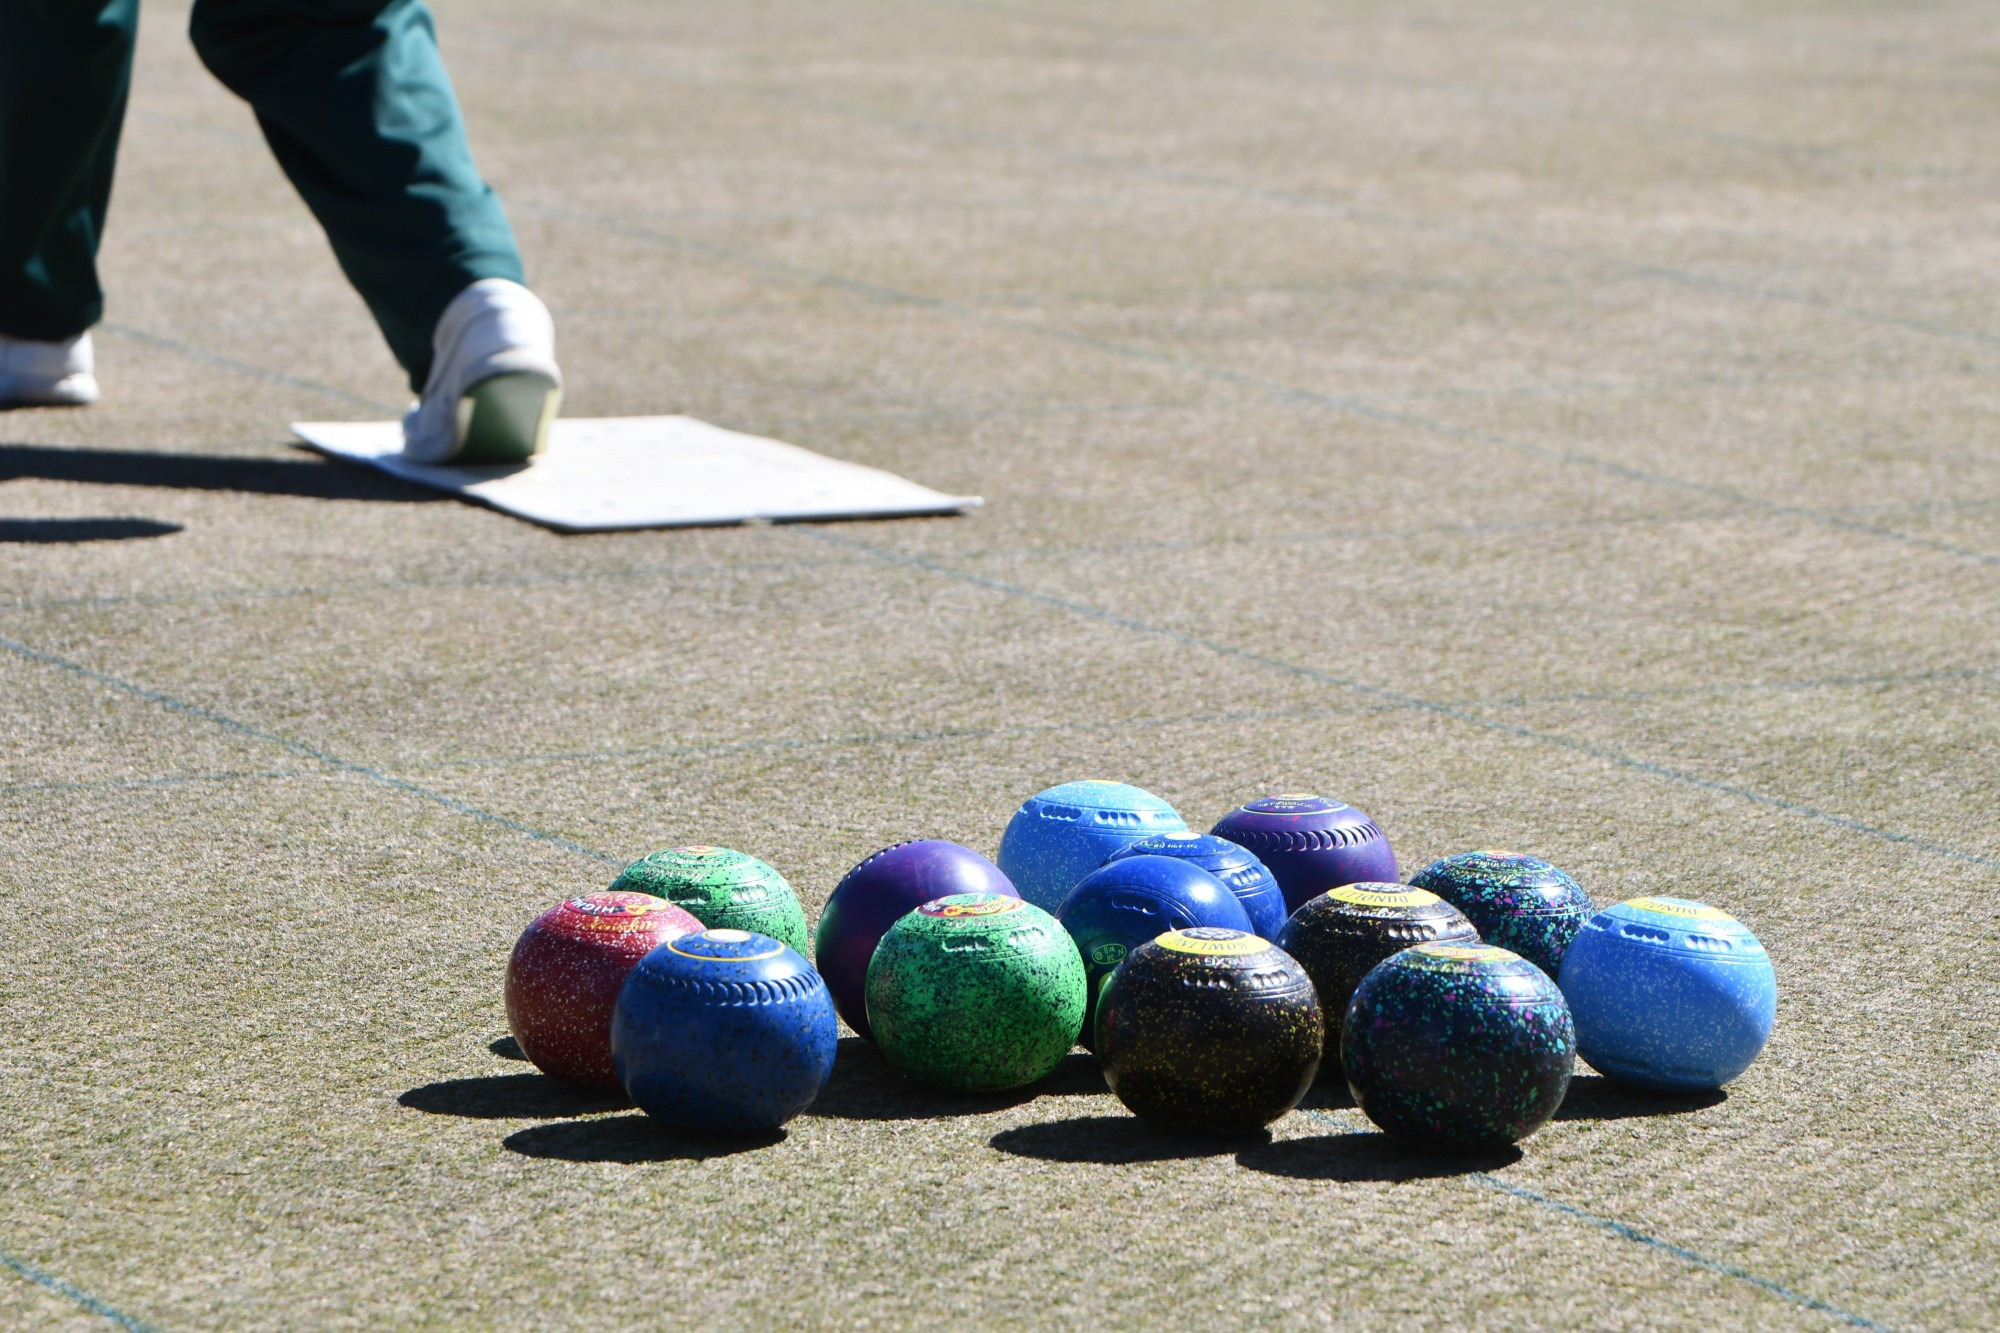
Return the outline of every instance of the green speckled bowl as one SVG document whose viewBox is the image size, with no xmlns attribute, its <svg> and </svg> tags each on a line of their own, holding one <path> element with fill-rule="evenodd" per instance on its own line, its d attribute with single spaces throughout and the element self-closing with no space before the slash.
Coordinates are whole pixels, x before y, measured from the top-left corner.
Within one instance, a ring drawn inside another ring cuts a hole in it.
<svg viewBox="0 0 2000 1333">
<path fill-rule="evenodd" d="M 866 982 L 867 1014 L 877 1045 L 894 1065 L 920 1081 L 958 1090 L 989 1091 L 1023 1086 L 1048 1075 L 1077 1042 L 1085 1012 L 1085 968 L 1074 942 L 1050 914 L 1020 899 L 990 893 L 968 893 L 933 900 L 900 918 L 886 933 L 870 961 Z"/>
<path fill-rule="evenodd" d="M 614 890 L 644 892 L 666 899 L 690 913 L 709 929 L 737 929 L 770 936 L 805 956 L 810 956 L 810 942 L 803 910 L 791 886 L 772 866 L 753 856 L 722 847 L 695 845 L 659 850 L 628 866 L 611 886 Z"/>
</svg>

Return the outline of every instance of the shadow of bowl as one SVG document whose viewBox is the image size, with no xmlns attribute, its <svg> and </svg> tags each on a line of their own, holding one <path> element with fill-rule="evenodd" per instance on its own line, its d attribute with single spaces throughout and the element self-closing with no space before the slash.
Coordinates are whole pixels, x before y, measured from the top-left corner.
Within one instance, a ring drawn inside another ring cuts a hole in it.
<svg viewBox="0 0 2000 1333">
<path fill-rule="evenodd" d="M 838 1044 L 834 1074 L 805 1114 L 816 1117 L 855 1120 L 900 1120 L 937 1119 L 986 1114 L 1016 1106 L 1042 1096 L 1085 1095 L 1108 1092 L 1094 1056 L 1078 1052 L 1067 1055 L 1054 1071 L 1032 1085 L 995 1092 L 962 1092 L 926 1086 L 899 1072 L 874 1045 L 858 1037 L 843 1037 Z"/>
<path fill-rule="evenodd" d="M 397 1097 L 400 1105 L 428 1113 L 478 1119 L 533 1118 L 537 1119 L 588 1115 L 629 1107 L 632 1102 L 619 1090 L 572 1085 L 539 1073 L 519 1073 L 432 1082 L 409 1090 Z"/>
<path fill-rule="evenodd" d="M 1207 1136 L 1162 1131 L 1131 1115 L 1076 1117 L 1021 1126 L 1000 1132 L 989 1139 L 990 1147 L 1011 1155 L 1052 1162 L 1115 1165 L 1219 1157 L 1269 1143 L 1269 1131 L 1259 1130 L 1247 1135 Z"/>
<path fill-rule="evenodd" d="M 1323 1074 L 1298 1105 L 1300 1109 L 1308 1110 L 1329 1111 L 1352 1109 L 1358 1106 L 1343 1079 L 1337 1075 L 1329 1079 Z"/>
<path fill-rule="evenodd" d="M 1518 1146 L 1461 1153 L 1406 1144 L 1383 1133 L 1362 1131 L 1281 1140 L 1239 1152 L 1238 1164 L 1260 1173 L 1297 1179 L 1354 1182 L 1392 1182 L 1460 1176 L 1504 1168 L 1522 1159 Z"/>
<path fill-rule="evenodd" d="M 705 1138 L 677 1135 L 643 1113 L 639 1113 L 541 1125 L 518 1131 L 502 1140 L 502 1147 L 530 1158 L 631 1164 L 684 1160 L 703 1160 L 761 1150 L 782 1143 L 788 1135 L 781 1129 L 754 1136 Z"/>
<path fill-rule="evenodd" d="M 1727 1090 L 1658 1091 L 1639 1088 L 1592 1073 L 1577 1073 L 1572 1076 L 1563 1103 L 1555 1115 L 1556 1120 L 1610 1120 L 1686 1114 L 1719 1105 L 1728 1100 Z"/>
</svg>

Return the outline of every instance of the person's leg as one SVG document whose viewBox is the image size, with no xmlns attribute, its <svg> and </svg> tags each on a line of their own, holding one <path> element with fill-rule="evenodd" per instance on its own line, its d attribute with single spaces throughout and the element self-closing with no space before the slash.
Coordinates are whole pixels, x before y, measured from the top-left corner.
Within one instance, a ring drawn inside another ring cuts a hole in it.
<svg viewBox="0 0 2000 1333">
<path fill-rule="evenodd" d="M 440 317 L 455 298 L 480 279 L 523 280 L 519 252 L 498 198 L 474 168 L 463 120 L 437 47 L 431 15 L 421 0 L 196 0 L 189 29 L 199 56 L 224 84 L 249 102 L 279 163 L 326 231 L 340 265 L 368 306 L 415 389 L 424 389 Z"/>
<path fill-rule="evenodd" d="M 108 204 L 119 133 L 126 104 L 138 15 L 137 0 L 5 0 L 0 5 L 0 401 L 78 403 L 95 398 L 87 330 L 101 318 L 104 300 L 94 263 Z"/>
</svg>

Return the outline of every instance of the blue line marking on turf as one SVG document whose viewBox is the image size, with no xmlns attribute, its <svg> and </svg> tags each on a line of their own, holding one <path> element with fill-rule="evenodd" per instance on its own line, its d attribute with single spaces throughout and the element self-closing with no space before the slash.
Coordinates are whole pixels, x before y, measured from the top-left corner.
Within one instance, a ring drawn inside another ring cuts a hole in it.
<svg viewBox="0 0 2000 1333">
<path fill-rule="evenodd" d="M 1758 1276 L 1742 1268 L 1708 1258 L 1698 1252 L 1664 1240 L 1610 1218 L 1606 1218 L 1482 1172 L 1472 1172 L 1468 1178 L 1484 1186 L 1556 1212 L 1624 1239 L 1659 1251 L 1704 1270 L 1742 1281 L 1797 1306 L 1829 1315 L 1854 1327 L 1888 1333 L 1884 1325 Z"/>
<path fill-rule="evenodd" d="M 218 354 L 134 327 L 114 322 L 105 322 L 98 327 L 161 349 L 170 351 L 209 365 L 238 372 L 280 386 L 301 389 L 397 417 L 401 416 L 403 409 L 346 390 Z"/>
<path fill-rule="evenodd" d="M 1567 464 L 1586 466 L 1639 482 L 1717 497 L 1765 511 L 1990 565 L 2000 565 L 1999 555 L 1866 523 L 1828 511 L 1770 501 L 1729 488 L 1681 479 L 1574 451 L 1534 444 L 1382 407 L 1358 396 L 1313 390 L 1114 341 L 989 312 L 956 301 L 926 296 L 623 222 L 619 219 L 516 203 L 516 210 L 580 225 L 861 295 L 876 301 L 936 310 L 964 319 L 1182 371 L 1383 424 L 1399 425 L 1458 442 L 1495 447 Z M 1295 192 L 1267 190 L 1175 171 L 1158 171 L 1091 159 L 1092 163 L 1332 212 L 1356 222 L 1387 223 L 1407 230 L 1436 232 L 1506 249 L 1596 262 L 1706 290 L 1813 307 L 1935 335 L 2000 345 L 2000 336 L 1844 306 L 1816 297 L 1773 292 L 1665 267 L 1486 234 L 1452 225 L 1378 214 Z M 399 410 L 344 390 L 216 354 L 126 326 L 107 323 L 105 327 L 210 364 L 394 413 Z M 853 114 L 857 108 L 795 94 L 791 99 Z M 920 122 L 906 122 L 909 128 L 945 133 Z M 878 117 L 895 124 L 903 118 Z"/>
<path fill-rule="evenodd" d="M 1642 702 L 1692 696 L 1732 698 L 1757 693 L 1802 692 L 1833 688 L 1855 688 L 1878 685 L 1896 686 L 1940 682 L 1960 682 L 1990 679 L 2000 674 L 2000 667 L 1986 668 L 1941 669 L 1906 673 L 1870 673 L 1797 680 L 1782 680 L 1622 691 L 1583 691 L 1497 697 L 1459 701 L 1458 707 L 1521 707 L 1578 702 Z"/>
<path fill-rule="evenodd" d="M 158 606 L 443 589 L 521 588 L 664 579 L 679 576 L 699 576 L 837 568 L 864 562 L 865 556 L 818 559 L 692 562 L 583 571 L 553 571 L 522 575 L 370 580 L 343 584 L 257 587 L 165 593 L 138 593 L 37 598 L 0 603 L 0 613 L 79 607 Z M 1233 534 L 1211 538 L 968 548 L 948 552 L 955 559 L 995 559 L 1161 551 L 1188 551 L 1226 546 L 1305 545 L 1323 542 L 1374 542 L 1402 537 L 1494 535 L 1521 532 L 1561 531 L 1608 526 L 1674 525 L 1740 518 L 1740 511 L 1711 510 L 1666 514 L 1639 514 L 1480 523 L 1455 523 L 1379 529 L 1331 529 L 1272 534 Z"/>
<path fill-rule="evenodd" d="M 1206 63 L 1225 59 L 1243 68 L 1289 71 L 1317 79 L 1365 80 L 1399 88 L 1460 97 L 1485 108 L 1596 125 L 1617 124 L 1644 131 L 1774 155 L 1791 162 L 1801 159 L 1835 162 L 1865 171 L 1872 177 L 1887 175 L 1983 187 L 1991 184 L 1991 177 L 1954 168 L 1863 154 L 1841 145 L 1798 142 L 1658 117 L 1615 112 L 1610 106 L 1581 104 L 1569 99 L 1396 72 L 1381 64 L 1329 59 L 1308 53 L 1279 52 L 1255 46 L 1218 43 L 1212 35 L 1165 27 L 1144 27 L 1085 19 L 1069 11 L 1039 10 L 975 0 L 907 0 L 918 5 L 992 14 L 1040 28 L 1066 28 L 1116 40 L 1145 39 L 1197 52 Z M 1679 17 L 1664 10 L 1653 10 L 1655 17 Z"/>
<path fill-rule="evenodd" d="M 1326 214 L 1350 223 L 1408 233 L 1443 235 L 1506 252 L 1532 254 L 1568 262 L 1592 263 L 1638 278 L 1667 282 L 1715 295 L 1816 309 L 1868 323 L 1987 346 L 2000 345 L 2000 335 L 1865 307 L 1846 305 L 1813 295 L 1752 285 L 1653 262 L 1630 260 L 1617 255 L 1503 235 L 1455 223 L 1393 213 L 1306 191 L 1266 186 L 1179 168 L 1157 167 L 988 132 L 914 118 L 867 105 L 786 89 L 738 89 L 761 97 L 897 128 L 916 135 L 1031 154 L 1098 172 L 1113 172 Z"/>
<path fill-rule="evenodd" d="M 1401 703 L 1385 701 L 1283 709 L 1243 709 L 1224 712 L 1010 725 L 944 727 L 812 737 L 758 737 L 729 741 L 668 743 L 605 749 L 535 751 L 465 756 L 396 765 L 404 772 L 416 773 L 553 764 L 619 762 L 750 753 L 803 752 L 884 745 L 905 745 L 1163 729 L 1363 715 L 1402 711 Z M 1696 696 L 1729 698 L 1747 694 L 1991 679 L 2000 675 L 2000 667 L 1854 675 L 1800 680 L 1610 692 L 1576 692 L 1460 700 L 1454 706 L 1465 708 L 1516 708 L 1548 703 L 1593 702 L 1643 702 Z M 141 778 L 28 782 L 0 785 L 0 795 L 290 779 L 315 776 L 303 769 L 209 774 L 172 774 Z"/>
<path fill-rule="evenodd" d="M 1862 522 L 1837 513 L 1763 499 L 1728 487 L 1687 480 L 1571 450 L 1537 444 L 1383 407 L 1361 397 L 1304 388 L 1154 350 L 982 310 L 951 300 L 904 291 L 606 217 L 557 208 L 517 205 L 514 211 L 594 229 L 854 294 L 875 302 L 938 311 L 966 321 L 1050 340 L 1259 392 L 1277 400 L 1331 410 L 1378 424 L 1399 426 L 1460 443 L 1497 448 L 1562 464 L 1586 467 L 1634 482 L 1722 499 L 1766 512 L 1990 565 L 2000 565 L 2000 555 Z"/>
<path fill-rule="evenodd" d="M 1225 713 L 983 727 L 953 727 L 815 738 L 760 738 L 741 741 L 646 746 L 623 749 L 501 755 L 437 761 L 427 765 L 412 765 L 411 769 L 508 766 L 532 763 L 623 761 L 698 755 L 815 750 L 893 744 L 918 744 L 964 740 L 1009 739 L 1061 734 L 1159 729 L 1172 726 L 1211 725 L 1394 711 L 1394 705 L 1380 704 L 1277 710 L 1239 710 Z"/>
<path fill-rule="evenodd" d="M 1921 334 L 1991 346 L 2000 344 L 2000 335 L 1864 307 L 1846 305 L 1813 295 L 1756 286 L 1661 264 L 1484 231 L 1454 223 L 1392 213 L 1305 191 L 1260 185 L 1178 168 L 1160 167 L 1052 146 L 1044 143 L 906 116 L 868 105 L 788 89 L 731 87 L 730 91 L 885 125 L 925 137 L 1037 155 L 1097 173 L 1111 172 L 1327 214 L 1353 224 L 1409 233 L 1443 235 L 1507 252 L 1533 254 L 1564 261 L 1593 263 L 1638 278 L 1662 281 L 1732 298 L 1805 307 Z M 605 56 L 571 47 L 570 56 L 581 63 L 605 63 Z M 657 62 L 612 59 L 611 63 L 659 72 Z M 680 84 L 722 92 L 713 82 L 678 78 Z"/>
<path fill-rule="evenodd" d="M 56 668 L 186 716 L 197 718 L 242 736 L 278 746 L 290 752 L 423 799 L 449 809 L 593 859 L 622 866 L 624 861 L 569 839 L 483 809 L 384 772 L 240 721 L 0 636 L 0 647 L 23 658 Z"/>
<path fill-rule="evenodd" d="M 1920 849 L 1943 857 L 1987 868 L 2000 869 L 2000 859 L 1981 855 L 1760 792 L 1636 758 L 1568 737 L 1482 717 L 1457 706 L 1432 701 L 1132 618 L 1094 606 L 959 570 L 922 556 L 909 555 L 804 526 L 789 529 L 827 543 L 867 552 L 886 562 L 922 570 L 1133 631 L 1198 648 L 1490 731 L 1573 751 L 1622 768 L 1739 799 L 1855 832 L 1875 839 Z"/>
<path fill-rule="evenodd" d="M 730 741 L 673 743 L 612 749 L 530 752 L 444 759 L 399 766 L 412 772 L 554 763 L 628 761 L 708 755 L 811 750 L 1145 730 L 1150 731 L 1179 726 L 1209 726 L 1394 712 L 1405 708 L 1399 701 L 1383 701 L 1371 704 L 1329 705 L 1306 708 L 1230 710 L 1226 712 L 1027 724 L 930 728 L 821 737 L 769 737 Z M 1598 693 L 1580 692 L 1461 701 L 1457 707 L 1523 707 L 1546 703 L 1591 702 L 1641 702 L 1690 696 L 1727 697 L 1744 694 L 1990 679 L 2000 675 L 2000 668 L 1841 676 L 1807 680 Z"/>
<path fill-rule="evenodd" d="M 0 784 L 0 796 L 20 794 L 52 792 L 69 793 L 98 790 L 132 789 L 290 779 L 318 775 L 302 770 L 265 770 L 199 774 L 172 774 L 138 778 L 67 780 Z"/>
<path fill-rule="evenodd" d="M 957 301 L 922 295 L 623 222 L 615 218 L 517 203 L 514 211 L 535 214 L 858 294 L 876 301 L 936 310 L 964 319 L 1182 371 L 1383 424 L 1399 425 L 1445 438 L 1593 468 L 1638 482 L 1718 497 L 1766 511 L 1990 565 L 2000 565 L 1997 554 L 1865 523 L 1831 512 L 1771 501 L 1723 487 L 1681 479 L 1582 453 L 1534 444 L 1382 407 L 1357 396 L 1313 390 L 1114 341 L 989 312 Z M 905 118 L 804 94 L 759 90 L 766 96 L 878 120 L 921 133 L 997 143 L 1062 159 L 1328 212 L 1354 222 L 1451 236 L 1506 250 L 1598 263 L 1705 291 L 1810 307 L 1931 335 L 2000 346 L 2000 335 L 1833 303 L 1817 296 L 1773 291 L 1659 265 L 1490 234 L 1460 226 L 1372 211 L 1294 191 L 1269 189 L 1177 170 L 1148 168 Z M 106 324 L 106 328 L 219 367 L 395 413 L 398 409 L 344 390 L 212 353 L 124 325 Z"/>
<path fill-rule="evenodd" d="M 1696 1267 L 1748 1283 L 1765 1292 L 1805 1308 L 1830 1315 L 1853 1326 L 1888 1333 L 1885 1326 L 1756 1275 L 1743 1268 L 1712 1259 L 1686 1247 L 1671 1243 L 1624 1223 L 1601 1216 L 1502 1179 L 1485 1171 L 1466 1172 L 1465 1179 L 1597 1228 L 1619 1238 L 1651 1248 Z M 1313 1120 L 1350 1130 L 1348 1123 L 1324 1111 L 1301 1106 L 1300 1113 Z"/>
<path fill-rule="evenodd" d="M 343 584 L 240 588 L 169 593 L 142 593 L 25 599 L 0 605 L 0 612 L 81 607 L 158 606 L 301 597 L 326 597 L 402 591 L 509 589 L 671 578 L 678 576 L 707 576 L 830 568 L 858 563 L 854 558 L 721 562 L 689 562 L 647 567 L 626 567 L 592 571 L 550 571 L 526 575 L 376 580 Z"/>
<path fill-rule="evenodd" d="M 79 1289 L 72 1284 L 1 1251 L 0 1264 L 26 1280 L 74 1302 L 90 1313 L 100 1316 L 134 1333 L 151 1333 L 152 1326 Z"/>
</svg>

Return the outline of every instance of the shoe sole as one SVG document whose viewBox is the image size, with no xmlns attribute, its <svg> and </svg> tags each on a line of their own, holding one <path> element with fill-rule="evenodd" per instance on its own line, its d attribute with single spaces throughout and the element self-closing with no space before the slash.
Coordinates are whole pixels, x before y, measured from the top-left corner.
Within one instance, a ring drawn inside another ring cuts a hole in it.
<svg viewBox="0 0 2000 1333">
<path fill-rule="evenodd" d="M 472 386 L 458 404 L 460 448 L 447 463 L 458 466 L 500 465 L 523 462 L 546 449 L 548 433 L 560 407 L 561 387 L 552 377 L 523 372 L 499 375 Z"/>
</svg>

